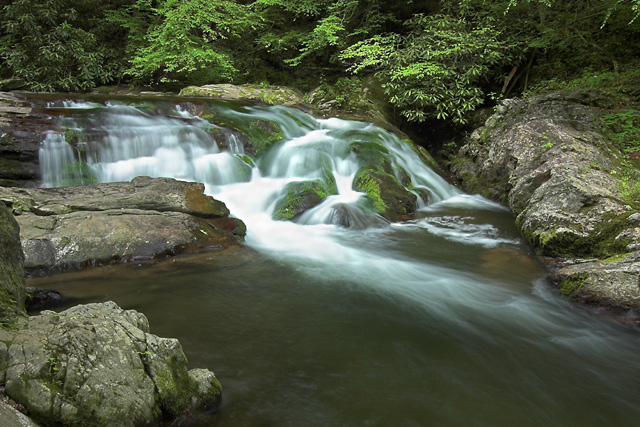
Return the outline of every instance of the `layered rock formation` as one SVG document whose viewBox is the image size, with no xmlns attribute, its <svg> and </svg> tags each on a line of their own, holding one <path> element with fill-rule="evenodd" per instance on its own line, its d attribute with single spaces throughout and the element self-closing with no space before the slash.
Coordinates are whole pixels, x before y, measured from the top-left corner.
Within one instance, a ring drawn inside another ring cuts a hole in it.
<svg viewBox="0 0 640 427">
<path fill-rule="evenodd" d="M 139 177 L 129 182 L 98 184 L 76 187 L 18 189 L 0 187 L 0 201 L 11 207 L 21 228 L 21 238 L 25 256 L 25 269 L 32 273 L 43 273 L 105 263 L 152 258 L 186 252 L 220 249 L 237 244 L 244 237 L 245 227 L 240 220 L 229 217 L 229 211 L 223 203 L 203 194 L 204 187 L 201 183 L 184 182 L 166 178 Z"/>
<path fill-rule="evenodd" d="M 18 225 L 10 211 L 0 201 L 0 323 L 4 326 L 13 325 L 18 318 L 26 316 L 24 308 L 25 294 L 25 281 L 23 268 L 24 258 L 20 244 Z"/>
<path fill-rule="evenodd" d="M 42 138 L 40 134 L 55 127 L 49 117 L 34 112 L 29 103 L 10 93 L 0 92 L 0 185 L 9 186 L 18 186 L 33 185 L 34 181 L 38 180 L 40 172 L 38 163 L 39 145 Z"/>
</svg>

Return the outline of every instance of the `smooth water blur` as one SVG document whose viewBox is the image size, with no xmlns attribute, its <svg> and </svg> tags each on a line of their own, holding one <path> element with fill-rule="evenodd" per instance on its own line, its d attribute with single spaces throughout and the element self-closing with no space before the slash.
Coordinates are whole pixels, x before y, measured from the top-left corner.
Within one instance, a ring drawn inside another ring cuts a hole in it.
<svg viewBox="0 0 640 427">
<path fill-rule="evenodd" d="M 206 190 L 226 203 L 248 226 L 246 247 L 159 262 L 111 267 L 30 280 L 28 285 L 55 288 L 72 298 L 67 304 L 108 300 L 146 313 L 154 334 L 179 338 L 192 366 L 213 369 L 223 385 L 224 402 L 221 412 L 200 422 L 212 426 L 468 426 L 564 426 L 637 425 L 640 418 L 639 331 L 569 304 L 543 285 L 544 270 L 531 256 L 529 247 L 521 240 L 510 213 L 499 205 L 453 188 L 421 163 L 416 153 L 393 136 L 370 124 L 333 119 L 321 120 L 284 108 L 239 108 L 221 111 L 236 118 L 257 117 L 280 124 L 284 138 L 255 162 L 249 175 L 235 172 L 247 167 L 237 156 L 244 148 L 236 146 L 231 153 L 219 150 L 212 135 L 206 132 L 208 124 L 179 106 L 150 109 L 73 104 L 74 113 L 61 118 L 62 122 L 101 136 L 88 138 L 88 163 L 102 180 L 129 179 L 142 171 L 194 180 L 205 176 Z M 351 181 L 359 165 L 352 144 L 379 144 L 387 151 L 394 170 L 408 172 L 412 189 L 420 196 L 418 216 L 410 221 L 390 224 L 375 215 L 363 195 L 351 190 Z M 287 182 L 323 178 L 328 167 L 340 192 L 293 222 L 271 220 L 271 213 Z M 335 217 L 346 209 L 353 227 L 342 227 Z"/>
</svg>

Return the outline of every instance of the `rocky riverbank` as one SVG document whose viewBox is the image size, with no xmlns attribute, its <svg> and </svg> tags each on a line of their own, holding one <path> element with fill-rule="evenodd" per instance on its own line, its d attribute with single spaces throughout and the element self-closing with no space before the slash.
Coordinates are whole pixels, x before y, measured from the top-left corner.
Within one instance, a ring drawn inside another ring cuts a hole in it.
<svg viewBox="0 0 640 427">
<path fill-rule="evenodd" d="M 522 233 L 553 270 L 548 280 L 563 294 L 576 301 L 627 311 L 640 309 L 640 270 L 639 257 L 640 223 L 639 202 L 624 191 L 624 155 L 610 142 L 602 121 L 603 110 L 611 101 L 595 92 L 571 92 L 546 95 L 520 100 L 505 100 L 483 126 L 473 132 L 451 164 L 451 169 L 467 192 L 477 193 L 506 204 L 516 216 L 516 223 Z"/>
<path fill-rule="evenodd" d="M 221 387 L 214 374 L 206 369 L 187 370 L 187 360 L 178 341 L 174 339 L 161 338 L 151 334 L 146 316 L 133 310 L 123 310 L 112 302 L 76 306 L 61 313 L 46 311 L 36 316 L 26 317 L 24 305 L 25 284 L 20 246 L 18 224 L 4 203 L 0 203 L 0 232 L 2 236 L 2 251 L 0 255 L 0 291 L 3 296 L 0 333 L 0 384 L 7 401 L 43 425 L 112 425 L 124 426 L 145 425 L 187 416 L 194 411 L 211 411 L 218 407 L 221 397 Z M 0 414 L 1 420 L 24 426 L 25 420 L 3 404 Z"/>
</svg>

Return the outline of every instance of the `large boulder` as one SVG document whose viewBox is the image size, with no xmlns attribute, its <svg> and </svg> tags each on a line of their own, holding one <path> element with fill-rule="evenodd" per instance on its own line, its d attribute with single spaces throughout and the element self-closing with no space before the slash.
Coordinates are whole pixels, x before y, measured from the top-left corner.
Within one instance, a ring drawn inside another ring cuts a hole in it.
<svg viewBox="0 0 640 427">
<path fill-rule="evenodd" d="M 516 223 L 524 236 L 541 255 L 549 257 L 588 258 L 603 259 L 636 250 L 640 235 L 639 223 L 632 221 L 635 216 L 634 202 L 623 199 L 617 177 L 622 174 L 619 168 L 624 156 L 608 144 L 604 133 L 600 107 L 609 101 L 592 92 L 570 92 L 546 95 L 525 99 L 504 101 L 482 127 L 474 131 L 453 162 L 451 169 L 467 191 L 481 194 L 506 204 L 516 216 Z M 603 293 L 593 288 L 593 298 L 583 297 L 590 292 L 589 285 L 599 280 L 580 280 L 581 300 L 596 301 L 609 306 L 630 307 L 636 304 L 627 296 L 636 294 L 640 277 L 634 268 L 628 268 L 629 274 L 634 275 L 636 281 L 618 282 L 614 274 L 609 275 L 612 287 L 629 287 L 628 292 L 617 292 L 620 301 L 613 303 L 611 298 L 599 298 Z M 565 272 L 560 271 L 555 280 L 558 284 L 581 271 L 582 277 L 595 277 L 595 270 L 579 262 Z"/>
<path fill-rule="evenodd" d="M 27 326 L 5 343 L 6 375 L 6 392 L 13 400 L 27 409 L 31 417 L 46 425 L 70 425 L 133 426 L 150 424 L 178 417 L 193 410 L 216 409 L 220 402 L 221 388 L 212 372 L 200 369 L 188 372 L 187 360 L 177 340 L 158 337 L 149 333 L 149 323 L 144 315 L 133 310 L 123 310 L 112 302 L 76 306 L 59 314 L 49 311 L 30 318 Z"/>
<path fill-rule="evenodd" d="M 25 300 L 25 283 L 23 267 L 24 259 L 23 253 L 21 249 L 18 224 L 9 210 L 0 200 L 0 321 L 0 327 L 9 327 L 15 324 L 17 319 L 25 316 L 24 302 Z"/>
<path fill-rule="evenodd" d="M 224 204 L 203 193 L 203 184 L 164 178 L 137 177 L 130 182 L 98 184 L 76 187 L 18 189 L 0 187 L 0 200 L 11 206 L 21 229 L 21 240 L 25 255 L 25 269 L 31 273 L 41 273 L 105 263 L 153 258 L 181 253 L 225 248 L 237 244 L 244 237 L 245 227 L 240 220 L 229 217 L 229 212 Z"/>
<path fill-rule="evenodd" d="M 615 240 L 628 226 L 626 218 L 633 212 L 618 195 L 618 182 L 613 173 L 620 160 L 619 154 L 609 149 L 603 134 L 599 110 L 579 102 L 590 98 L 580 98 L 575 94 L 555 94 L 530 99 L 505 101 L 483 127 L 475 131 L 466 145 L 461 149 L 459 159 L 454 164 L 453 171 L 462 181 L 466 189 L 506 203 L 515 214 L 517 223 L 525 237 L 532 242 L 543 256 L 609 256 L 619 252 L 634 240 L 630 236 Z"/>
</svg>

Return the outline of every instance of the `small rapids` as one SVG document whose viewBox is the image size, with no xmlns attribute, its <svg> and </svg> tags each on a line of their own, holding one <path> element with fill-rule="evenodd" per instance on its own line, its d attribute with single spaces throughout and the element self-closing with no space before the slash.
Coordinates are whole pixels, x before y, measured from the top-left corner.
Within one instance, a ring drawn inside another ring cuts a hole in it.
<svg viewBox="0 0 640 427">
<path fill-rule="evenodd" d="M 63 112 L 56 120 L 68 132 L 48 135 L 42 145 L 40 157 L 44 186 L 123 181 L 142 175 L 203 182 L 207 193 L 222 201 L 247 225 L 246 245 L 257 251 L 255 255 L 179 263 L 171 267 L 125 266 L 34 280 L 40 286 L 54 287 L 83 301 L 110 299 L 146 313 L 156 334 L 178 336 L 192 364 L 213 369 L 224 386 L 225 402 L 220 414 L 202 422 L 209 425 L 498 426 L 635 425 L 640 418 L 640 343 L 638 331 L 565 302 L 543 283 L 545 272 L 535 261 L 507 209 L 483 198 L 462 193 L 431 170 L 412 147 L 374 124 L 336 119 L 316 119 L 299 111 L 282 107 L 242 107 L 218 103 L 207 104 L 211 114 L 202 114 L 201 106 L 192 103 L 107 101 L 103 102 L 55 101 L 50 107 Z M 396 178 L 416 197 L 417 213 L 409 220 L 391 223 L 377 214 L 372 198 L 353 189 L 353 180 L 363 163 L 363 152 L 373 152 L 390 165 Z M 336 189 L 319 204 L 288 221 L 273 218 L 292 183 L 317 182 Z"/>
</svg>

